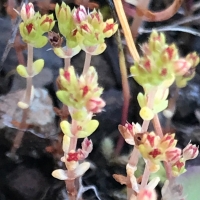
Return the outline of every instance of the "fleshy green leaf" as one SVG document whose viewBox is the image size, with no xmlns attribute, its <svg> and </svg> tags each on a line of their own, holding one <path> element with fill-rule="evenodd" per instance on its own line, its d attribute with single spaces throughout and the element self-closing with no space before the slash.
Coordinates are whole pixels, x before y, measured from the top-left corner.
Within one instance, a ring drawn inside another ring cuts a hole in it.
<svg viewBox="0 0 200 200">
<path fill-rule="evenodd" d="M 67 153 L 69 149 L 70 141 L 70 137 L 69 136 L 65 134 L 63 137 L 63 143 L 62 148 L 65 153 Z"/>
<path fill-rule="evenodd" d="M 140 92 L 137 97 L 138 102 L 141 108 L 145 106 L 146 106 L 146 99 L 144 95 Z"/>
<path fill-rule="evenodd" d="M 96 120 L 90 120 L 89 122 L 84 125 L 85 126 L 83 130 L 82 131 L 78 131 L 77 136 L 79 138 L 83 138 L 87 137 L 93 133 L 97 128 L 99 124 L 100 123 Z"/>
<path fill-rule="evenodd" d="M 60 90 L 56 92 L 56 94 L 58 98 L 63 104 L 68 105 L 69 103 L 69 99 L 68 101 L 69 97 L 69 93 L 63 90 Z"/>
<path fill-rule="evenodd" d="M 16 69 L 18 73 L 20 76 L 25 78 L 29 77 L 26 67 L 22 65 L 18 65 Z"/>
<path fill-rule="evenodd" d="M 48 40 L 46 36 L 41 36 L 39 37 L 33 41 L 31 42 L 34 47 L 37 48 L 41 48 L 45 46 L 47 44 Z"/>
<path fill-rule="evenodd" d="M 34 76 L 40 73 L 42 70 L 44 66 L 44 60 L 43 59 L 39 59 L 34 62 L 32 68 L 33 66 L 33 76 Z"/>
<path fill-rule="evenodd" d="M 163 100 L 165 101 L 162 101 L 158 104 L 154 105 L 154 113 L 158 113 L 166 109 L 168 105 L 168 100 Z"/>
<path fill-rule="evenodd" d="M 64 120 L 60 123 L 60 126 L 63 133 L 70 137 L 72 137 L 73 136 L 71 132 L 70 127 L 71 126 L 68 121 Z"/>
</svg>

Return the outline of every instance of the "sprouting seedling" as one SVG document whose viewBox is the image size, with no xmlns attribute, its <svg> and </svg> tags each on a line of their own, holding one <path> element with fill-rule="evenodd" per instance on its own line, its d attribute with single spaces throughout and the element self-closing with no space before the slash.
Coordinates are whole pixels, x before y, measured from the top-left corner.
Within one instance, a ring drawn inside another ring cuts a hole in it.
<svg viewBox="0 0 200 200">
<path fill-rule="evenodd" d="M 94 10 L 89 13 L 83 5 L 72 10 L 63 1 L 62 4 L 55 7 L 55 11 L 58 22 L 59 31 L 66 40 L 66 45 L 62 46 L 62 38 L 59 34 L 51 32 L 49 34 L 49 40 L 52 45 L 54 53 L 65 60 L 65 64 L 64 69 L 60 69 L 59 76 L 57 80 L 58 90 L 56 94 L 59 100 L 64 104 L 63 107 L 67 107 L 71 118 L 71 122 L 69 122 L 65 119 L 61 121 L 60 126 L 64 135 L 62 144 L 64 153 L 62 160 L 65 164 L 67 170 L 60 169 L 53 171 L 52 175 L 56 178 L 65 181 L 66 186 L 70 199 L 75 199 L 77 190 L 74 183 L 77 178 L 82 176 L 90 167 L 90 162 L 84 162 L 80 164 L 80 161 L 85 159 L 92 150 L 92 141 L 87 139 L 97 128 L 100 123 L 92 118 L 95 113 L 100 113 L 105 105 L 105 101 L 101 97 L 104 88 L 99 87 L 98 80 L 98 75 L 94 67 L 90 66 L 91 56 L 100 54 L 106 49 L 105 38 L 111 37 L 117 30 L 118 26 L 113 19 L 103 20 L 103 17 L 100 11 Z M 82 74 L 77 77 L 75 67 L 71 66 L 71 59 L 74 55 L 78 54 L 81 49 L 86 52 L 86 56 Z M 82 149 L 77 149 L 77 140 L 80 138 L 84 138 L 82 145 Z M 84 188 L 81 187 L 80 193 L 81 195 Z"/>
<path fill-rule="evenodd" d="M 33 48 L 40 48 L 44 46 L 48 41 L 47 37 L 42 35 L 46 32 L 50 31 L 53 27 L 55 23 L 54 18 L 53 20 L 53 15 L 47 15 L 41 16 L 39 12 L 35 13 L 34 7 L 32 3 L 27 4 L 23 4 L 21 10 L 19 14 L 22 20 L 19 26 L 20 33 L 24 42 L 28 44 L 27 62 L 27 66 L 19 65 L 17 67 L 17 71 L 20 76 L 26 78 L 27 81 L 25 94 L 23 99 L 18 102 L 18 106 L 23 109 L 22 118 L 21 122 L 19 123 L 19 127 L 16 127 L 20 130 L 15 139 L 13 146 L 11 150 L 11 154 L 15 154 L 16 151 L 20 144 L 23 137 L 23 133 L 22 129 L 27 128 L 26 119 L 27 119 L 28 109 L 34 96 L 34 88 L 32 82 L 32 77 L 40 73 L 44 66 L 44 59 L 39 59 L 33 62 Z"/>
</svg>

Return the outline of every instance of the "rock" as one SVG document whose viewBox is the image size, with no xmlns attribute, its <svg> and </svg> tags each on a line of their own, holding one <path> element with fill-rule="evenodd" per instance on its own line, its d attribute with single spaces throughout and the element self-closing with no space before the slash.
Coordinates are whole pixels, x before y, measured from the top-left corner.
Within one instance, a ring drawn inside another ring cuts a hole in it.
<svg viewBox="0 0 200 200">
<path fill-rule="evenodd" d="M 56 135 L 55 114 L 53 110 L 52 100 L 49 96 L 47 91 L 44 89 L 39 88 L 34 90 L 34 97 L 29 110 L 28 115 L 26 122 L 28 124 L 33 126 L 27 130 L 38 136 L 43 138 L 47 138 L 51 136 Z M 11 122 L 13 120 L 20 122 L 20 121 L 22 117 L 22 109 L 18 107 L 17 106 L 18 101 L 20 101 L 25 92 L 24 90 L 20 90 L 0 97 L 0 111 L 1 115 L 0 122 L 0 128 L 7 126 L 14 128 L 14 127 Z"/>
</svg>

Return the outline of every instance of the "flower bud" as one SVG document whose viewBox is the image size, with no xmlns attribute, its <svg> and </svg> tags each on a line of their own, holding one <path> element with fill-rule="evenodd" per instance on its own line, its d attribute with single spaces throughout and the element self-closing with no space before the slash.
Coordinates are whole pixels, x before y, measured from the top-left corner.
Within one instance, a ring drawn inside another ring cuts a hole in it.
<svg viewBox="0 0 200 200">
<path fill-rule="evenodd" d="M 86 151 L 90 153 L 92 151 L 93 147 L 92 141 L 87 138 L 85 138 L 82 143 L 82 150 Z"/>
<path fill-rule="evenodd" d="M 81 33 L 84 34 L 91 34 L 93 30 L 93 28 L 89 23 L 85 22 L 84 22 L 80 25 Z"/>
<path fill-rule="evenodd" d="M 167 161 L 168 162 L 173 163 L 171 164 L 175 163 L 180 159 L 181 155 L 181 149 L 174 147 L 176 148 L 172 148 L 166 151 L 165 153 Z"/>
<path fill-rule="evenodd" d="M 175 175 L 175 177 L 180 175 L 185 172 L 186 172 L 185 166 L 185 162 L 182 158 L 180 159 L 176 162 L 176 163 L 172 165 L 172 173 L 174 177 Z"/>
<path fill-rule="evenodd" d="M 55 10 L 57 21 L 58 19 L 58 25 L 59 23 L 63 24 L 61 23 L 66 23 L 67 20 L 68 22 L 71 18 L 71 10 L 69 6 L 67 5 L 62 1 L 62 3 L 60 7 L 59 4 L 56 4 Z"/>
<path fill-rule="evenodd" d="M 87 136 L 83 141 L 82 144 L 82 149 L 78 149 L 78 151 L 77 151 L 79 154 L 79 160 L 83 160 L 88 157 L 89 153 L 91 153 L 92 149 L 93 149 L 93 145 L 91 140 L 88 140 Z"/>
<path fill-rule="evenodd" d="M 99 97 L 94 97 L 90 99 L 89 100 L 86 105 L 87 110 L 94 113 L 98 113 L 102 111 L 102 109 L 106 104 L 104 100 Z"/>
<path fill-rule="evenodd" d="M 176 134 L 165 134 L 163 138 L 161 139 L 160 144 L 163 149 L 172 148 L 173 147 L 174 148 L 176 146 L 177 140 L 174 139 L 175 135 Z"/>
<path fill-rule="evenodd" d="M 192 145 L 190 142 L 183 150 L 183 156 L 184 160 L 188 160 L 193 159 L 197 157 L 199 153 L 198 147 L 196 145 Z"/>
<path fill-rule="evenodd" d="M 103 32 L 106 38 L 108 38 L 112 36 L 117 30 L 118 28 L 118 24 L 115 24 L 113 20 L 114 19 L 108 19 L 105 23 L 105 29 L 104 27 Z"/>
<path fill-rule="evenodd" d="M 175 44 L 173 44 L 171 45 L 164 49 L 164 50 L 161 56 L 162 56 L 163 61 L 168 62 L 173 60 L 177 58 L 178 56 L 178 52 L 177 48 Z"/>
<path fill-rule="evenodd" d="M 86 10 L 84 6 L 80 5 L 80 6 L 77 10 L 76 8 L 73 14 L 73 18 L 75 22 L 76 23 L 80 23 L 85 20 L 86 20 L 87 16 L 87 14 Z"/>
<path fill-rule="evenodd" d="M 174 62 L 174 71 L 177 76 L 182 76 L 188 72 L 191 67 L 191 65 L 187 60 L 182 58 L 183 59 L 180 59 Z"/>
<path fill-rule="evenodd" d="M 192 67 L 196 67 L 194 66 L 198 65 L 199 61 L 200 61 L 199 57 L 196 52 L 192 52 L 194 53 L 191 53 L 186 56 L 186 60 L 190 63 Z"/>
<path fill-rule="evenodd" d="M 55 24 L 54 18 L 52 13 L 51 15 L 46 15 L 42 16 L 42 18 L 40 20 L 41 24 L 40 22 L 40 29 L 44 32 L 48 32 L 52 29 Z"/>
<path fill-rule="evenodd" d="M 27 3 L 29 4 L 23 4 L 21 11 L 21 14 L 20 12 L 22 20 L 25 21 L 29 19 L 32 19 L 35 13 L 33 4 L 31 3 Z"/>
<path fill-rule="evenodd" d="M 162 49 L 163 49 L 163 48 L 166 43 L 166 39 L 164 34 L 162 33 L 158 33 L 157 31 L 153 30 L 150 36 L 149 40 L 149 44 L 150 50 L 156 52 Z"/>
<path fill-rule="evenodd" d="M 97 28 L 99 28 L 102 24 L 103 26 L 103 17 L 101 13 L 102 12 L 97 12 L 95 9 L 94 11 L 90 13 L 88 17 L 90 18 L 87 20 L 90 20 L 92 25 Z"/>
</svg>

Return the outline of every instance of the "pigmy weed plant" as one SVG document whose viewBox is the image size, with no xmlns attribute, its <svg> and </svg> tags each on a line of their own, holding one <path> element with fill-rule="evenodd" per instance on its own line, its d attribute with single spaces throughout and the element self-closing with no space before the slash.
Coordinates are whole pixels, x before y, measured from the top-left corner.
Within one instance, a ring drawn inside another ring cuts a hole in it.
<svg viewBox="0 0 200 200">
<path fill-rule="evenodd" d="M 28 81 L 24 98 L 17 104 L 23 111 L 23 117 L 17 128 L 22 131 L 26 129 L 26 120 L 28 109 L 34 96 L 34 87 L 32 83 L 32 78 L 41 72 L 44 66 L 44 59 L 39 59 L 33 62 L 33 48 L 42 48 L 49 41 L 55 54 L 64 60 L 64 67 L 60 69 L 57 84 L 58 91 L 56 92 L 57 98 L 63 103 L 62 108 L 55 110 L 60 116 L 60 127 L 63 133 L 62 147 L 63 153 L 61 160 L 65 165 L 65 169 L 57 169 L 52 172 L 52 176 L 60 180 L 65 181 L 67 193 L 70 200 L 81 199 L 85 188 L 81 185 L 77 185 L 77 180 L 79 180 L 90 167 L 90 163 L 86 159 L 93 149 L 92 140 L 87 138 L 98 128 L 99 124 L 98 120 L 92 118 L 96 114 L 102 112 L 106 103 L 101 97 L 103 90 L 98 83 L 98 75 L 94 66 L 90 66 L 91 58 L 96 55 L 101 54 L 106 48 L 105 38 L 109 38 L 117 32 L 119 27 L 116 21 L 111 18 L 105 21 L 101 12 L 95 9 L 91 11 L 81 5 L 77 8 L 72 9 L 62 1 L 62 4 L 56 4 L 55 9 L 56 20 L 53 15 L 42 15 L 35 11 L 32 3 L 24 4 L 18 13 L 21 17 L 22 21 L 19 26 L 19 30 L 22 38 L 28 47 L 27 66 L 17 65 L 17 73 Z M 156 175 L 151 181 L 149 176 L 156 173 L 163 166 L 166 172 L 166 180 L 162 191 L 163 199 L 174 199 L 167 192 L 169 182 L 182 174 L 186 171 L 185 165 L 188 160 L 196 158 L 199 152 L 198 147 L 190 143 L 182 150 L 176 146 L 177 142 L 175 138 L 175 133 L 169 133 L 163 134 L 162 128 L 159 121 L 158 114 L 163 111 L 168 107 L 168 100 L 169 88 L 174 82 L 178 88 L 186 87 L 188 81 L 194 77 L 195 73 L 195 68 L 199 62 L 199 56 L 194 52 L 189 54 L 184 57 L 180 57 L 176 44 L 167 44 L 165 35 L 154 30 L 151 33 L 147 42 L 141 45 L 142 55 L 140 56 L 135 48 L 133 39 L 130 35 L 130 30 L 124 17 L 124 13 L 120 0 L 115 0 L 114 3 L 130 52 L 134 60 L 134 64 L 130 69 L 130 73 L 137 83 L 142 86 L 143 92 L 138 93 L 137 98 L 140 108 L 139 116 L 144 120 L 142 124 L 130 122 L 119 125 L 118 128 L 126 143 L 134 146 L 128 162 L 126 166 L 126 175 L 116 174 L 113 175 L 114 179 L 121 184 L 126 185 L 127 191 L 127 200 L 153 200 L 157 199 L 156 188 L 160 181 L 160 177 Z M 86 55 L 82 73 L 78 76 L 76 72 L 76 66 L 71 66 L 71 58 L 80 52 L 82 49 Z M 145 163 L 145 168 L 141 177 L 136 177 L 136 174 L 139 158 L 143 159 Z M 19 138 L 15 140 L 11 153 L 15 154 L 16 150 L 19 146 Z M 60 33 L 56 33 L 51 30 L 57 22 Z M 125 73 L 121 70 L 123 84 L 124 86 L 127 78 Z M 77 146 L 77 139 L 83 138 L 81 148 Z M 122 70 L 123 56 L 119 52 L 120 66 Z M 149 131 L 149 122 L 153 123 L 154 131 Z M 138 12 L 141 16 L 147 13 L 140 9 Z M 180 197 L 184 200 L 188 197 Z M 129 90 L 124 87 L 123 90 Z"/>
</svg>

